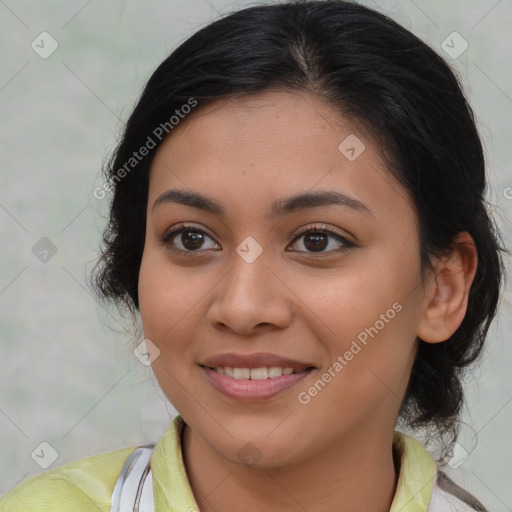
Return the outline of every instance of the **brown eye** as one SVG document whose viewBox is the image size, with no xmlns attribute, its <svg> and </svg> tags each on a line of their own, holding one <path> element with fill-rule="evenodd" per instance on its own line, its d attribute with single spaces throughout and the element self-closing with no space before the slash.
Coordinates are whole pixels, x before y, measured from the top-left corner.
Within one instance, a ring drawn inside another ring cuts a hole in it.
<svg viewBox="0 0 512 512">
<path fill-rule="evenodd" d="M 319 228 L 311 228 L 303 230 L 295 239 L 294 243 L 303 238 L 302 246 L 307 250 L 298 252 L 306 252 L 324 254 L 344 252 L 349 248 L 355 246 L 355 244 L 339 234 L 330 230 L 324 226 Z M 331 238 L 332 239 L 338 242 L 338 248 L 332 247 L 328 250 L 324 250 L 329 247 Z"/>
<path fill-rule="evenodd" d="M 328 239 L 329 237 L 326 233 L 312 232 L 304 235 L 304 244 L 307 249 L 314 251 L 323 251 L 327 246 L 329 241 Z"/>
<path fill-rule="evenodd" d="M 221 248 L 206 232 L 194 226 L 180 225 L 175 229 L 167 233 L 161 238 L 160 242 L 171 250 L 183 253 L 201 253 L 208 250 Z M 292 245 L 296 244 L 302 237 L 304 250 L 296 251 L 319 255 L 344 252 L 349 248 L 355 246 L 355 244 L 339 234 L 323 226 L 321 227 L 306 229 L 296 237 Z M 213 242 L 213 246 L 205 247 L 209 239 Z M 334 242 L 334 247 L 329 247 L 333 245 L 330 240 L 337 242 L 338 248 Z"/>
<path fill-rule="evenodd" d="M 204 234 L 197 231 L 186 230 L 181 231 L 180 241 L 186 249 L 191 250 L 200 249 L 204 242 Z"/>
<path fill-rule="evenodd" d="M 202 230 L 195 227 L 190 227 L 182 225 L 179 228 L 165 234 L 160 241 L 163 244 L 167 246 L 172 250 L 187 252 L 198 252 L 199 249 L 204 249 L 205 241 L 209 239 L 213 240 L 209 235 Z M 205 249 L 210 249 L 213 247 L 207 248 Z M 218 247 L 216 243 L 214 245 Z"/>
</svg>

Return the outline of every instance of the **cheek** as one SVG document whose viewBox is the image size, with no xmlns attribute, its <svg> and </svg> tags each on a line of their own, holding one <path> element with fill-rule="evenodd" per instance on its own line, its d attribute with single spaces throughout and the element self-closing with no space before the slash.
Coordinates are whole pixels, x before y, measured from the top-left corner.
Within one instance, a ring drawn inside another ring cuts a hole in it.
<svg viewBox="0 0 512 512">
<path fill-rule="evenodd" d="M 328 365 L 333 365 L 341 355 L 343 369 L 338 365 L 339 375 L 334 386 L 340 393 L 351 390 L 346 399 L 357 407 L 357 402 L 365 397 L 373 396 L 377 401 L 387 396 L 391 399 L 401 393 L 413 355 L 420 312 L 421 298 L 419 283 L 419 260 L 412 246 L 407 252 L 388 247 L 385 251 L 381 245 L 379 250 L 362 252 L 356 263 L 343 269 L 343 273 L 333 279 L 324 281 L 322 288 L 318 283 L 309 288 L 311 295 L 311 303 L 315 304 L 315 311 L 332 333 L 325 339 L 329 360 Z M 318 300 L 313 301 L 314 294 Z"/>
<path fill-rule="evenodd" d="M 152 363 L 152 370 L 164 394 L 174 407 L 181 411 L 187 410 L 186 397 L 182 390 L 190 387 L 186 381 L 190 370 L 186 362 L 192 357 L 189 353 L 190 345 L 187 341 L 186 326 L 194 314 L 192 297 L 188 297 L 186 283 L 181 282 L 179 275 L 161 261 L 157 254 L 147 250 L 143 256 L 139 276 L 139 308 L 145 338 L 151 340 L 159 349 L 159 354 Z"/>
<path fill-rule="evenodd" d="M 314 310 L 330 329 L 332 334 L 341 339 L 354 336 L 377 323 L 378 331 L 390 330 L 389 325 L 401 323 L 401 317 L 409 315 L 418 308 L 419 302 L 418 284 L 419 280 L 419 268 L 412 253 L 407 256 L 379 248 L 354 254 L 351 263 L 341 269 L 334 275 L 316 281 L 312 279 L 302 285 L 308 291 L 304 299 L 310 304 L 314 304 Z M 402 310 L 399 314 L 396 309 Z"/>
<path fill-rule="evenodd" d="M 193 311 L 195 295 L 190 283 L 186 278 L 183 273 L 173 267 L 162 253 L 150 246 L 145 249 L 141 263 L 138 288 L 140 313 L 145 336 L 149 338 L 153 337 L 157 340 L 163 340 L 166 334 L 170 335 L 174 329 L 185 316 Z"/>
<path fill-rule="evenodd" d="M 156 377 L 164 377 L 167 370 L 174 376 L 184 375 L 194 361 L 194 331 L 204 320 L 204 301 L 218 276 L 207 272 L 194 271 L 194 279 L 191 278 L 190 269 L 186 270 L 170 263 L 165 252 L 149 248 L 143 255 L 139 276 L 139 309 L 145 338 L 149 339 L 160 349 L 160 355 L 153 365 Z"/>
<path fill-rule="evenodd" d="M 140 314 L 144 330 L 144 334 L 146 338 L 155 339 L 159 337 L 157 334 L 162 328 L 161 324 L 166 320 L 165 310 L 168 308 L 165 302 L 166 289 L 167 289 L 165 277 L 161 272 L 159 267 L 146 249 L 142 259 L 139 275 L 138 291 L 139 297 L 139 306 Z"/>
</svg>

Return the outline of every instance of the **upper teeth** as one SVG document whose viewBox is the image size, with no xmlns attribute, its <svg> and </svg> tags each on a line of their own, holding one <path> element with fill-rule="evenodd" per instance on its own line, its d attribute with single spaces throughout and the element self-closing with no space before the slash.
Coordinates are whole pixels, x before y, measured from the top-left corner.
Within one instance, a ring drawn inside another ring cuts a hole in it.
<svg viewBox="0 0 512 512">
<path fill-rule="evenodd" d="M 230 377 L 234 377 L 236 379 L 249 379 L 254 380 L 278 377 L 282 375 L 288 375 L 294 372 L 293 368 L 271 367 L 249 368 L 218 367 L 217 367 L 214 369 L 219 373 L 224 374 Z"/>
</svg>

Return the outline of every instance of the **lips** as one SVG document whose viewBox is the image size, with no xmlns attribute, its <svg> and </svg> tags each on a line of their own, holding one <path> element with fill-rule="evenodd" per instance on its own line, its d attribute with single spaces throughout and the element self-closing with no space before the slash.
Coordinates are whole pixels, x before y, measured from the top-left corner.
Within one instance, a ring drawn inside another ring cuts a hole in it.
<svg viewBox="0 0 512 512">
<path fill-rule="evenodd" d="M 260 353 L 249 355 L 244 355 L 229 353 L 210 357 L 202 361 L 199 365 L 207 378 L 208 382 L 218 391 L 224 395 L 239 401 L 263 401 L 292 388 L 305 379 L 317 368 L 311 364 L 269 353 Z M 263 369 L 287 369 L 286 373 L 278 371 L 278 375 L 265 377 L 259 374 Z M 253 371 L 259 373 L 257 379 L 253 379 Z M 251 373 L 251 378 L 246 374 Z"/>
<path fill-rule="evenodd" d="M 292 368 L 296 374 L 310 368 L 316 368 L 312 364 L 285 357 L 270 353 L 258 353 L 247 355 L 231 353 L 227 353 L 210 357 L 200 362 L 200 366 L 207 367 L 213 369 L 218 367 L 245 368 L 279 367 L 284 368 Z"/>
</svg>

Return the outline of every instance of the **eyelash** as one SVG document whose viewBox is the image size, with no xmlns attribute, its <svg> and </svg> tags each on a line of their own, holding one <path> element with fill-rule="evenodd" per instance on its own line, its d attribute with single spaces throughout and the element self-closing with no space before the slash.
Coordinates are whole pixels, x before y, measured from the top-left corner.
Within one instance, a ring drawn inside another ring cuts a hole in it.
<svg viewBox="0 0 512 512">
<path fill-rule="evenodd" d="M 292 244 L 296 242 L 301 236 L 312 233 L 319 233 L 330 236 L 343 244 L 343 246 L 337 249 L 322 252 L 306 251 L 294 251 L 313 255 L 321 257 L 327 255 L 337 254 L 346 252 L 349 248 L 357 246 L 356 244 L 337 233 L 328 229 L 326 225 L 318 226 L 307 226 L 295 234 Z M 183 223 L 177 226 L 171 231 L 165 233 L 160 239 L 160 243 L 167 246 L 171 251 L 199 255 L 205 251 L 203 250 L 188 250 L 178 249 L 172 246 L 171 241 L 174 237 L 184 232 L 189 231 L 203 234 L 213 239 L 209 234 L 195 226 Z"/>
</svg>

